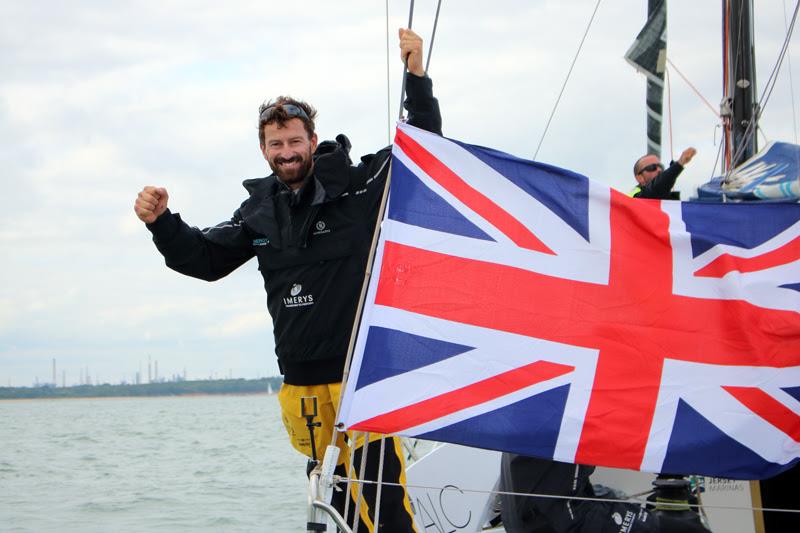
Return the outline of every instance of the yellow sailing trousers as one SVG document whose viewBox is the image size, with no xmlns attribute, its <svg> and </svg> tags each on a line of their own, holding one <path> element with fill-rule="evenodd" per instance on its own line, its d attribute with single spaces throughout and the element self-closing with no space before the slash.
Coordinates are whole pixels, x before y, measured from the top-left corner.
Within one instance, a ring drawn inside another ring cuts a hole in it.
<svg viewBox="0 0 800 533">
<path fill-rule="evenodd" d="M 283 384 L 278 395 L 282 413 L 283 422 L 293 447 L 306 456 L 311 457 L 311 441 L 307 421 L 303 416 L 301 397 L 317 397 L 317 415 L 314 420 L 322 425 L 314 428 L 314 440 L 317 459 L 321 461 L 331 440 L 342 383 L 303 386 Z M 382 481 L 394 485 L 383 485 L 381 491 L 379 533 L 408 533 L 415 532 L 410 502 L 405 487 L 405 464 L 400 440 L 396 437 L 387 437 L 385 442 L 383 476 Z M 340 450 L 337 474 L 349 477 L 358 477 L 364 443 L 364 433 L 357 433 L 355 440 L 354 476 L 350 476 L 350 446 L 353 442 L 353 433 L 336 431 L 336 444 Z M 372 483 L 364 483 L 359 514 L 360 522 L 359 531 L 374 532 L 375 502 L 377 487 Z M 370 434 L 364 480 L 377 481 L 380 458 L 380 434 Z M 346 494 L 342 491 L 334 493 L 333 505 L 344 516 Z M 353 514 L 359 486 L 354 482 L 351 486 L 351 499 L 347 513 Z M 348 522 L 352 525 L 352 517 L 345 517 Z"/>
</svg>

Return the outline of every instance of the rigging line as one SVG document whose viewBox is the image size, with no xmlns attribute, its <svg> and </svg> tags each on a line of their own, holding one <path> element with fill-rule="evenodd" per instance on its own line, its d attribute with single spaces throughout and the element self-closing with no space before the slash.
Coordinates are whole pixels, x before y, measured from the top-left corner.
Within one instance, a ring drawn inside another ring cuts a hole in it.
<svg viewBox="0 0 800 533">
<path fill-rule="evenodd" d="M 733 97 L 729 96 L 731 89 L 732 69 L 732 60 L 733 52 L 731 48 L 732 31 L 731 16 L 731 9 L 730 0 L 724 1 L 723 28 L 722 58 L 723 72 L 723 95 L 726 100 L 726 106 L 732 108 L 733 104 Z M 731 165 L 732 157 L 732 117 L 728 114 L 723 120 L 724 167 L 727 173 L 727 168 Z M 729 109 L 727 112 L 732 113 Z"/>
<path fill-rule="evenodd" d="M 710 103 L 699 91 L 690 81 L 678 68 L 668 57 L 667 62 L 675 71 L 686 83 L 690 88 L 711 111 L 717 119 L 720 119 L 720 115 Z"/>
<path fill-rule="evenodd" d="M 586 29 L 581 40 L 577 51 L 573 59 L 565 80 L 562 86 L 556 101 L 547 122 L 532 159 L 535 160 L 537 156 L 548 130 L 572 72 L 594 19 L 602 0 L 597 0 L 597 2 Z"/>
<path fill-rule="evenodd" d="M 788 47 L 794 28 L 800 6 L 800 0 L 798 0 L 795 7 L 791 23 L 788 30 L 777 61 L 765 85 L 765 88 L 757 105 L 757 115 L 755 119 L 750 121 L 743 135 L 743 141 L 736 150 L 733 160 L 736 161 L 744 149 L 749 140 L 756 132 L 756 124 L 771 95 L 776 83 L 778 74 L 788 51 Z M 730 169 L 726 178 L 731 174 L 733 169 Z"/>
<path fill-rule="evenodd" d="M 365 271 L 365 281 L 362 285 L 358 308 L 356 312 L 356 318 L 353 323 L 341 384 L 341 391 L 345 390 L 348 382 L 350 366 L 354 350 L 356 334 L 360 325 L 361 315 L 366 297 L 368 282 L 372 272 L 380 225 L 378 223 L 373 233 L 369 256 L 367 260 L 367 267 Z M 378 214 L 378 220 L 382 220 L 386 205 L 391 174 L 391 158 L 387 158 L 389 169 L 385 183 Z M 400 98 L 400 120 L 402 120 L 403 102 L 405 93 L 407 62 L 407 57 L 404 63 L 403 80 Z M 336 442 L 336 433 L 340 430 L 344 431 L 343 424 L 333 424 L 331 442 Z M 410 0 L 408 30 L 412 26 L 414 6 L 414 0 Z M 341 410 L 344 394 L 340 393 L 336 409 L 337 417 Z M 383 167 L 378 172 L 380 173 Z"/>
<path fill-rule="evenodd" d="M 739 74 L 736 69 L 739 65 L 742 51 L 741 46 L 737 46 L 736 50 L 731 50 L 732 40 L 733 38 L 728 29 L 734 25 L 729 22 L 731 18 L 731 0 L 725 0 L 725 36 L 724 47 L 726 51 L 726 64 L 725 93 L 726 98 L 730 93 L 730 98 L 731 114 L 728 119 L 727 154 L 729 158 L 727 162 L 726 179 L 731 174 L 733 162 L 736 161 L 741 152 L 739 149 L 735 153 L 731 154 L 731 147 L 734 141 L 733 114 L 732 110 L 734 106 L 736 80 L 738 79 Z M 738 18 L 735 30 L 736 36 L 736 42 L 741 43 L 742 37 L 744 14 L 738 10 Z M 742 151 L 748 139 L 746 130 L 742 137 L 743 139 L 740 145 Z M 732 58 L 732 51 L 735 55 Z"/>
<path fill-rule="evenodd" d="M 800 5 L 800 0 L 797 0 L 791 22 L 788 29 L 777 61 L 765 85 L 765 88 L 758 103 L 757 112 L 760 117 L 773 91 L 777 81 L 778 74 L 788 51 L 788 46 L 792 36 Z M 745 132 L 745 139 L 748 139 L 754 135 L 756 131 L 752 127 L 755 121 L 752 120 Z"/>
<path fill-rule="evenodd" d="M 672 104 L 671 95 L 671 81 L 668 69 L 665 69 L 665 75 L 667 90 L 668 123 L 670 156 L 670 160 L 674 160 L 673 130 Z"/>
<path fill-rule="evenodd" d="M 722 134 L 714 163 L 711 174 L 709 177 L 709 181 L 715 177 L 717 165 L 719 164 L 720 168 L 720 172 L 723 172 L 723 167 L 725 163 L 724 158 L 725 157 L 724 150 L 725 144 L 724 132 L 724 128 L 722 128 Z M 716 145 L 716 129 L 722 127 L 718 124 L 715 128 L 715 132 L 714 136 Z"/>
<path fill-rule="evenodd" d="M 792 36 L 800 5 L 800 0 L 798 0 L 795 7 L 791 23 L 788 29 L 778 58 L 768 79 L 763 93 L 759 102 L 759 113 L 763 111 L 763 109 L 770 97 L 776 83 L 778 74 L 788 51 L 788 46 Z"/>
<path fill-rule="evenodd" d="M 380 454 L 378 470 L 377 488 L 375 498 L 374 522 L 374 533 L 379 533 L 381 504 L 381 499 L 383 484 L 384 459 L 385 453 L 386 435 L 381 435 L 380 442 Z M 394 440 L 391 444 L 395 444 Z"/>
<path fill-rule="evenodd" d="M 495 490 L 482 490 L 476 489 L 433 486 L 410 484 L 404 486 L 408 488 L 442 491 L 449 490 L 456 490 L 462 493 L 467 493 L 541 498 L 545 499 L 572 500 L 612 503 L 636 503 L 645 505 L 651 502 L 637 498 L 622 499 L 578 496 L 531 493 L 524 493 Z M 744 507 L 725 505 L 704 505 L 680 503 L 659 502 L 659 505 L 698 508 L 749 511 L 776 512 L 800 514 L 800 509 L 757 507 Z M 376 484 L 376 481 L 362 480 L 357 483 L 370 484 Z M 402 486 L 400 483 L 384 482 L 383 485 Z M 337 482 L 336 477 L 333 482 Z"/>
<path fill-rule="evenodd" d="M 790 89 L 792 108 L 792 123 L 794 135 L 794 143 L 798 144 L 797 122 L 797 118 L 795 104 L 795 96 L 793 80 L 793 72 L 790 54 L 788 57 L 788 69 Z M 786 0 L 783 0 L 783 6 L 785 29 L 788 33 L 788 24 L 786 10 Z M 800 168 L 800 155 L 796 151 L 795 156 L 795 164 Z"/>
<path fill-rule="evenodd" d="M 404 450 L 405 450 L 407 455 L 406 459 L 407 461 L 413 459 L 414 463 L 419 460 L 419 456 L 416 450 L 416 443 L 412 444 L 410 443 L 410 439 L 406 438 L 401 438 L 401 442 Z"/>
<path fill-rule="evenodd" d="M 364 440 L 361 448 L 362 450 L 361 459 L 359 465 L 359 472 L 358 477 L 365 482 L 366 465 L 370 439 L 370 432 L 364 432 L 363 435 Z M 364 498 L 363 493 L 364 483 L 356 483 L 358 487 L 354 512 L 354 524 L 353 533 L 358 533 L 359 525 L 362 520 L 359 520 L 360 516 L 362 501 Z M 357 439 L 353 444 L 355 448 L 357 445 Z"/>
<path fill-rule="evenodd" d="M 795 105 L 794 87 L 793 80 L 791 58 L 789 55 L 788 60 L 788 69 L 790 89 L 792 108 L 794 140 L 794 144 L 798 144 L 797 122 L 797 117 Z M 788 33 L 788 23 L 786 9 L 786 0 L 783 0 L 783 8 L 785 29 Z"/>
<path fill-rule="evenodd" d="M 390 48 L 389 25 L 389 0 L 385 0 L 385 23 L 386 45 L 386 94 L 387 116 L 386 114 L 387 122 L 387 145 L 391 143 L 391 102 L 390 79 Z"/>
<path fill-rule="evenodd" d="M 433 46 L 436 33 L 441 5 L 442 0 L 438 0 L 437 5 L 431 37 L 429 45 L 428 55 L 426 61 L 425 69 L 425 73 L 427 73 L 429 69 L 430 60 L 431 60 Z"/>
<path fill-rule="evenodd" d="M 408 69 L 408 59 L 407 56 L 404 60 L 404 67 L 402 77 L 402 82 L 400 94 L 399 116 L 399 120 L 403 121 L 403 103 L 405 98 L 406 80 L 406 73 Z M 410 1 L 408 24 L 406 28 L 411 29 L 412 27 L 413 16 L 414 8 L 414 0 Z"/>
<path fill-rule="evenodd" d="M 345 521 L 347 521 L 351 499 L 351 490 L 352 478 L 351 474 L 355 468 L 355 456 L 356 444 L 359 432 L 357 431 L 351 432 L 352 440 L 352 445 L 349 446 L 348 468 L 346 468 L 347 478 L 344 510 L 343 515 Z M 341 396 L 341 390 L 340 392 L 340 398 Z M 334 439 L 332 442 L 336 442 Z"/>
</svg>

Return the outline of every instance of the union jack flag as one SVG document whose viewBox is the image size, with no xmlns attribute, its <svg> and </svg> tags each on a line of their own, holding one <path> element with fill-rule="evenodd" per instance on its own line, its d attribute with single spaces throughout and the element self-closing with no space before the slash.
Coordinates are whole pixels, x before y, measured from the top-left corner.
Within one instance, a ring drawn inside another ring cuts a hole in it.
<svg viewBox="0 0 800 533">
<path fill-rule="evenodd" d="M 349 429 L 402 435 L 579 463 L 657 472 L 688 473 L 744 479 L 766 478 L 792 466 L 800 457 L 800 204 L 715 204 L 633 199 L 570 171 L 447 139 L 401 124 L 393 147 L 391 193 L 339 420 Z"/>
</svg>

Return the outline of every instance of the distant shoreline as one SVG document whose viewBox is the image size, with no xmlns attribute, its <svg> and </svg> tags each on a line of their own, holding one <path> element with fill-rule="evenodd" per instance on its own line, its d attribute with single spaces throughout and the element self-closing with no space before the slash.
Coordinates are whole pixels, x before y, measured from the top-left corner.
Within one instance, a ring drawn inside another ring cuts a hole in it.
<svg viewBox="0 0 800 533">
<path fill-rule="evenodd" d="M 49 397 L 45 396 L 39 397 L 18 397 L 12 398 L 0 396 L 0 403 L 7 402 L 46 401 L 52 400 L 57 401 L 84 400 L 104 400 L 151 399 L 204 397 L 225 396 L 230 397 L 253 396 L 276 396 L 277 392 L 241 392 L 219 393 L 195 393 L 160 395 L 115 396 L 72 396 Z"/>
<path fill-rule="evenodd" d="M 253 380 L 237 379 L 224 380 L 178 381 L 132 385 L 126 384 L 112 385 L 108 384 L 65 387 L 55 387 L 51 385 L 38 387 L 0 387 L 0 400 L 53 399 L 112 398 L 127 398 L 177 396 L 249 395 L 265 395 L 279 390 L 282 383 L 282 377 L 271 377 Z"/>
</svg>

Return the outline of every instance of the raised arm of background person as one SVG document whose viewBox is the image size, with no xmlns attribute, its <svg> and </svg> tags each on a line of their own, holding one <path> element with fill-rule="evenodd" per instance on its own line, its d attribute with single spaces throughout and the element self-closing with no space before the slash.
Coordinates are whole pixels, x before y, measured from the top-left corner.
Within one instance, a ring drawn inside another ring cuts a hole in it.
<svg viewBox="0 0 800 533">
<path fill-rule="evenodd" d="M 677 162 L 673 162 L 669 167 L 664 170 L 656 177 L 644 185 L 640 185 L 640 191 L 635 198 L 656 199 L 669 199 L 673 188 L 679 175 L 683 170 L 683 166 Z"/>
<path fill-rule="evenodd" d="M 677 161 L 684 167 L 690 162 L 696 154 L 696 149 L 693 147 L 689 147 L 683 151 L 681 155 Z"/>
</svg>

